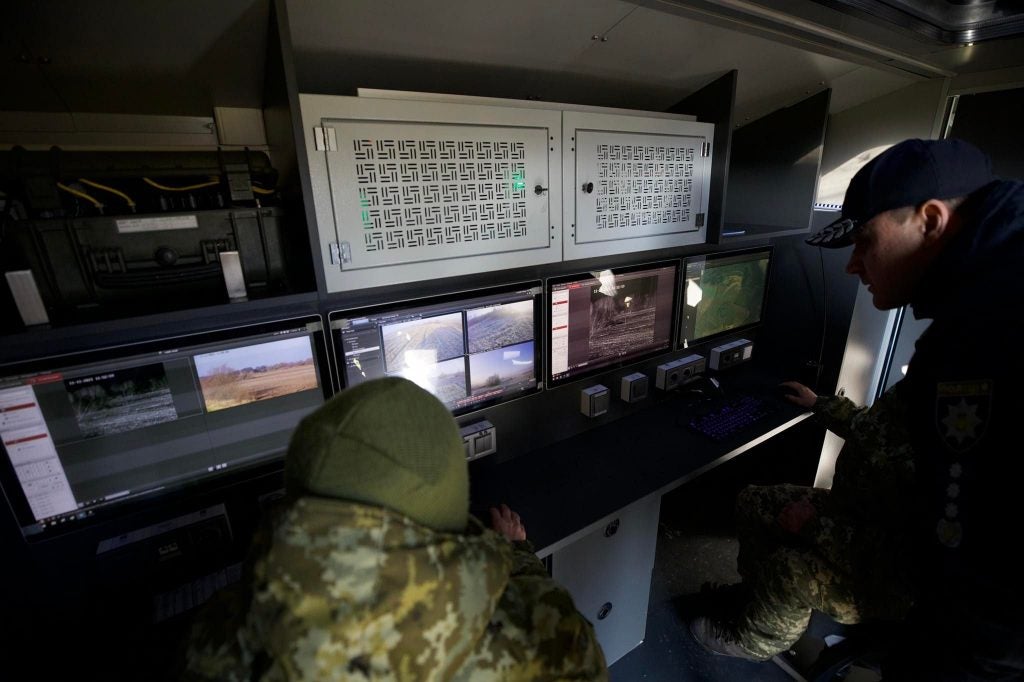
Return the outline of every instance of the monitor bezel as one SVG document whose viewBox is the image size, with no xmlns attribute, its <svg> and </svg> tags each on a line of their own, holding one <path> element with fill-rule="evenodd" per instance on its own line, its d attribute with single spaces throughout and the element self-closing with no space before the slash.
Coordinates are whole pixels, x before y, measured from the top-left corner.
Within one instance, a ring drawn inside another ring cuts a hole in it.
<svg viewBox="0 0 1024 682">
<path fill-rule="evenodd" d="M 676 332 L 677 350 L 687 350 L 744 333 L 760 326 L 764 323 L 773 268 L 774 246 L 769 244 L 760 246 L 690 255 L 683 259 L 680 273 L 678 295 L 678 315 Z M 687 320 L 685 305 L 686 270 L 689 264 L 699 261 L 719 260 L 735 256 L 759 253 L 766 253 L 769 258 L 765 274 L 765 284 L 758 321 L 691 340 L 686 339 L 684 327 Z"/>
<path fill-rule="evenodd" d="M 25 542 L 31 544 L 90 529 L 139 513 L 156 505 L 172 504 L 189 496 L 239 483 L 254 477 L 282 470 L 285 454 L 230 466 L 219 472 L 210 472 L 182 481 L 131 495 L 122 500 L 92 508 L 86 516 L 61 520 L 34 532 L 26 532 L 39 526 L 4 445 L 0 441 L 0 487 Z M 314 323 L 320 324 L 319 339 L 316 331 L 311 332 L 318 379 L 325 403 L 334 394 L 327 328 L 321 314 L 307 314 L 286 318 L 279 318 L 121 344 L 111 344 L 0 365 L 0 379 L 9 380 L 84 365 L 108 362 L 127 356 L 143 355 L 201 345 L 221 343 L 247 337 L 296 329 Z"/>
<path fill-rule="evenodd" d="M 673 351 L 675 347 L 678 324 L 678 297 L 682 265 L 680 259 L 665 259 L 660 260 L 580 272 L 547 278 L 545 285 L 545 314 L 548 320 L 545 331 L 546 350 L 545 357 L 545 374 L 549 387 L 562 386 L 607 372 L 615 371 Z M 551 366 L 552 330 L 550 320 L 552 300 L 554 286 L 594 278 L 594 273 L 609 270 L 616 275 L 661 268 L 670 266 L 675 268 L 675 272 L 672 290 L 671 316 L 668 345 L 664 348 L 584 370 L 570 376 L 554 379 Z"/>
<path fill-rule="evenodd" d="M 326 316 L 330 339 L 332 363 L 335 369 L 336 388 L 340 391 L 348 387 L 346 381 L 344 359 L 339 356 L 340 330 L 335 327 L 336 320 L 408 310 L 412 312 L 418 309 L 446 305 L 460 301 L 468 301 L 535 289 L 533 296 L 535 322 L 534 337 L 534 361 L 536 384 L 534 388 L 512 396 L 500 397 L 455 410 L 451 410 L 453 417 L 461 418 L 474 413 L 535 395 L 546 387 L 543 366 L 544 293 L 542 280 L 528 280 L 488 287 L 473 288 L 429 296 L 418 297 L 329 311 Z M 463 309 L 470 309 L 467 304 Z"/>
</svg>

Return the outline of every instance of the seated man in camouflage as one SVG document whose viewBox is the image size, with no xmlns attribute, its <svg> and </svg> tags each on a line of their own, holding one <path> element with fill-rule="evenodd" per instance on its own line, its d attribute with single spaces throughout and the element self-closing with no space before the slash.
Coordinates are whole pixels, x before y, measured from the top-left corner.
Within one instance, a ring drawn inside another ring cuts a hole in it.
<svg viewBox="0 0 1024 682">
<path fill-rule="evenodd" d="M 912 604 L 910 538 L 911 509 L 914 471 L 900 383 L 895 385 L 869 408 L 859 407 L 844 397 L 821 397 L 799 382 L 784 382 L 792 391 L 790 402 L 813 409 L 819 422 L 846 440 L 837 462 L 831 490 L 791 485 L 749 486 L 740 493 L 735 507 L 740 548 L 737 564 L 743 584 L 718 589 L 718 600 L 731 603 L 716 618 L 705 615 L 690 620 L 690 632 L 701 645 L 715 653 L 761 661 L 791 648 L 807 628 L 813 608 L 846 625 L 869 620 L 903 620 Z"/>
<path fill-rule="evenodd" d="M 261 533 L 239 590 L 220 596 L 201 613 L 188 642 L 186 677 L 223 680 L 573 680 L 607 680 L 606 664 L 591 625 L 576 610 L 569 594 L 551 580 L 529 547 L 519 518 L 506 507 L 491 514 L 502 535 L 487 529 L 469 515 L 468 475 L 462 442 L 453 418 L 437 399 L 407 380 L 387 377 L 346 390 L 301 422 L 291 441 L 286 461 L 287 501 Z"/>
</svg>

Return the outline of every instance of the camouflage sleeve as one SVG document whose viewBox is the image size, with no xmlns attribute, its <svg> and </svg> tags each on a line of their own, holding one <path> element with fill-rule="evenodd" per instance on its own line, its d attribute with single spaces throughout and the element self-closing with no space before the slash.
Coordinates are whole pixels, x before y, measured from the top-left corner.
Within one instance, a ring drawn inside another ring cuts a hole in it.
<svg viewBox="0 0 1024 682">
<path fill-rule="evenodd" d="M 185 669 L 178 679 L 192 681 L 210 680 L 227 681 L 244 680 L 249 678 L 248 664 L 239 644 L 238 636 L 243 624 L 243 618 L 248 606 L 248 594 L 239 583 L 220 591 L 201 607 L 194 618 L 190 631 L 182 645 Z"/>
<path fill-rule="evenodd" d="M 816 420 L 828 430 L 845 439 L 851 436 L 851 426 L 855 418 L 866 410 L 866 407 L 859 407 L 850 399 L 840 396 L 819 396 L 813 407 Z"/>
<path fill-rule="evenodd" d="M 256 559 L 266 553 L 270 546 L 275 520 L 285 511 L 285 504 L 276 504 L 269 509 L 255 531 L 243 567 L 241 579 L 236 583 L 222 588 L 197 610 L 188 633 L 181 646 L 185 667 L 180 680 L 208 680 L 229 681 L 249 679 L 254 652 L 249 650 L 246 634 L 246 617 L 252 597 Z"/>
<path fill-rule="evenodd" d="M 544 572 L 541 576 L 531 573 L 510 576 L 509 584 L 501 601 L 499 622 L 505 624 L 495 636 L 498 648 L 512 651 L 521 650 L 534 652 L 528 665 L 529 671 L 522 679 L 539 680 L 569 680 L 606 682 L 609 678 L 604 655 L 592 626 L 577 609 L 569 593 Z"/>
<path fill-rule="evenodd" d="M 524 575 L 547 576 L 548 573 L 542 562 L 537 557 L 533 545 L 527 540 L 517 541 L 511 543 L 513 548 L 511 576 L 515 576 Z"/>
</svg>

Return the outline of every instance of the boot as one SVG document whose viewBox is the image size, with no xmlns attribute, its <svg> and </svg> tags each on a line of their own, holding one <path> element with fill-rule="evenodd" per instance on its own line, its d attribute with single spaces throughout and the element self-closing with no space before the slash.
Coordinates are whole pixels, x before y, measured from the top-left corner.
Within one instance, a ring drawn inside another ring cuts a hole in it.
<svg viewBox="0 0 1024 682">
<path fill-rule="evenodd" d="M 736 639 L 733 628 L 719 622 L 707 616 L 700 616 L 690 620 L 689 629 L 694 640 L 706 650 L 714 654 L 728 656 L 753 661 L 763 661 L 768 659 L 753 655 L 742 648 Z"/>
</svg>

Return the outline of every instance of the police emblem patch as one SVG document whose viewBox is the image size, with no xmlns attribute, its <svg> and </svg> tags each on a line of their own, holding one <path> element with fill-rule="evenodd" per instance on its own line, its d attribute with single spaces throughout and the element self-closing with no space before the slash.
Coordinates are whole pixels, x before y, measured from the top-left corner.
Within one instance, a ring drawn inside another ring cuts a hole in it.
<svg viewBox="0 0 1024 682">
<path fill-rule="evenodd" d="M 982 437 L 987 427 L 990 413 L 992 386 L 992 380 L 974 380 L 939 383 L 937 387 L 936 410 L 935 415 L 938 434 L 948 448 L 954 452 L 961 453 L 971 449 Z"/>
</svg>

